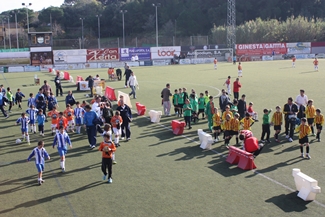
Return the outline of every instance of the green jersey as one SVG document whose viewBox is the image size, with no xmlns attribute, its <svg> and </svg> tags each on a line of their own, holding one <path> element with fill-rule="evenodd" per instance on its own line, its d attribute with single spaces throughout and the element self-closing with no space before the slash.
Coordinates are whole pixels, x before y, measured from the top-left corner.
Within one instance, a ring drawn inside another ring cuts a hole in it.
<svg viewBox="0 0 325 217">
<path fill-rule="evenodd" d="M 233 117 L 238 111 L 238 107 L 234 105 L 232 105 L 230 109 L 230 110 L 233 114 Z"/>
<path fill-rule="evenodd" d="M 179 93 L 178 96 L 178 104 L 184 104 L 185 103 L 184 100 L 184 93 Z"/>
<path fill-rule="evenodd" d="M 206 102 L 205 101 L 204 97 L 200 97 L 198 100 L 198 108 L 201 109 L 205 109 Z"/>
<path fill-rule="evenodd" d="M 9 102 L 13 101 L 13 95 L 11 91 L 7 91 L 7 93 L 6 93 L 8 101 L 11 101 Z"/>
<path fill-rule="evenodd" d="M 205 102 L 206 105 L 209 101 L 209 99 L 210 95 L 206 96 L 204 96 Z"/>
<path fill-rule="evenodd" d="M 172 99 L 173 103 L 173 105 L 178 105 L 178 103 L 179 99 L 178 101 L 179 95 L 178 94 L 174 94 Z"/>
<path fill-rule="evenodd" d="M 191 116 L 192 112 L 192 108 L 191 104 L 184 104 L 183 109 L 183 115 L 186 116 Z"/>
<path fill-rule="evenodd" d="M 270 112 L 270 109 L 268 113 L 264 113 L 263 116 L 263 124 L 267 124 L 271 123 L 269 122 L 271 110 Z"/>
<path fill-rule="evenodd" d="M 191 107 L 192 105 L 192 109 L 194 112 L 198 112 L 198 103 L 197 99 L 192 99 L 191 97 L 190 101 Z"/>
</svg>

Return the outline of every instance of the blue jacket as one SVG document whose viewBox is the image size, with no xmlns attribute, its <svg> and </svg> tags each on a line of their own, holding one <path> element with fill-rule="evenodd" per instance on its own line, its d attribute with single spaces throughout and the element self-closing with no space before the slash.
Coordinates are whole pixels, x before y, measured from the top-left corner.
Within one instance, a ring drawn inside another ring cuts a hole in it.
<svg viewBox="0 0 325 217">
<path fill-rule="evenodd" d="M 97 117 L 98 119 L 98 114 L 97 116 L 96 112 L 92 111 L 88 111 L 90 112 L 86 112 L 84 115 L 84 124 L 87 126 L 94 126 L 93 122 Z"/>
<path fill-rule="evenodd" d="M 45 115 L 44 114 L 40 115 L 41 114 L 37 115 L 37 119 L 38 125 L 44 125 L 45 119 Z"/>
</svg>

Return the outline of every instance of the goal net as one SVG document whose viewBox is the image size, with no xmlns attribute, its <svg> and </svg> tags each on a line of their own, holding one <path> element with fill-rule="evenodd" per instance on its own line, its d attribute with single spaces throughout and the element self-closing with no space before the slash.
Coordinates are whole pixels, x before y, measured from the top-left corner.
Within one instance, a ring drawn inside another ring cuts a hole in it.
<svg viewBox="0 0 325 217">
<path fill-rule="evenodd" d="M 213 61 L 216 57 L 218 61 L 221 61 L 232 62 L 233 58 L 233 49 L 231 48 L 225 48 L 223 49 L 198 49 L 194 51 L 194 60 L 200 61 L 199 62 L 199 64 L 202 60 L 205 63 L 209 63 L 213 62 Z"/>
</svg>

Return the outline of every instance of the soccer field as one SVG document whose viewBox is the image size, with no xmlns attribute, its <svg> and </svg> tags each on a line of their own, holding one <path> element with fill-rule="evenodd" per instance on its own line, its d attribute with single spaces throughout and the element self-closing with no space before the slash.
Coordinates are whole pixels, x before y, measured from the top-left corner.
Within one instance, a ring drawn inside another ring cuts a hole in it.
<svg viewBox="0 0 325 217">
<path fill-rule="evenodd" d="M 20 137 L 20 127 L 15 125 L 15 121 L 19 118 L 22 111 L 15 106 L 9 119 L 0 119 L 0 216 L 169 216 L 318 216 L 322 216 L 325 210 L 325 197 L 323 193 L 317 195 L 317 200 L 313 202 L 305 202 L 296 196 L 294 181 L 292 175 L 292 168 L 300 168 L 302 172 L 316 179 L 320 187 L 324 187 L 325 179 L 323 169 L 324 142 L 316 142 L 315 137 L 310 137 L 311 143 L 310 153 L 313 159 L 301 159 L 297 134 L 292 143 L 285 142 L 283 125 L 280 136 L 281 144 L 274 142 L 272 126 L 271 131 L 271 143 L 267 144 L 260 155 L 255 160 L 256 170 L 244 171 L 224 161 L 229 151 L 222 142 L 214 143 L 212 150 L 203 150 L 199 148 L 197 129 L 208 130 L 207 120 L 201 120 L 190 130 L 185 130 L 183 136 L 174 136 L 170 129 L 171 120 L 180 119 L 175 116 L 163 117 L 158 125 L 149 122 L 148 115 L 137 116 L 135 110 L 131 130 L 132 134 L 130 142 L 122 141 L 116 152 L 117 164 L 113 166 L 113 184 L 102 181 L 101 164 L 101 154 L 97 149 L 89 150 L 87 137 L 84 131 L 80 134 L 69 133 L 73 145 L 66 157 L 66 173 L 61 173 L 58 152 L 51 147 L 53 140 L 50 130 L 50 125 L 46 122 L 44 142 L 52 160 L 46 162 L 44 175 L 45 183 L 39 187 L 37 183 L 37 171 L 33 162 L 26 163 L 27 157 L 41 138 L 38 133 L 31 135 L 31 147 L 25 143 L 15 144 L 15 140 Z M 315 72 L 311 60 L 297 60 L 295 69 L 291 67 L 291 60 L 286 61 L 252 62 L 243 62 L 243 76 L 240 80 L 242 87 L 240 94 L 246 94 L 246 102 L 254 101 L 254 109 L 261 116 L 264 108 L 275 110 L 276 105 L 283 107 L 289 97 L 296 97 L 303 88 L 309 99 L 313 99 L 315 107 L 325 111 L 325 102 L 323 98 L 323 89 L 325 77 L 325 60 L 320 60 L 319 71 Z M 226 79 L 230 75 L 233 82 L 237 76 L 237 66 L 230 63 L 220 63 L 217 70 L 213 70 L 213 64 L 197 65 L 180 65 L 153 67 L 141 67 L 133 68 L 139 82 L 140 88 L 137 92 L 137 99 L 131 99 L 134 110 L 136 101 L 145 105 L 147 109 L 162 110 L 160 94 L 166 83 L 170 83 L 172 92 L 177 88 L 186 87 L 189 93 L 192 88 L 198 93 L 208 90 L 215 98 L 214 103 L 218 105 L 218 97 Z M 37 93 L 39 86 L 34 86 L 34 73 L 4 73 L 0 80 L 5 87 L 10 86 L 14 93 L 19 87 L 26 96 L 22 103 L 26 110 L 27 99 L 30 92 Z M 101 78 L 107 79 L 107 69 L 91 69 L 69 71 L 76 81 L 76 75 L 85 76 L 99 74 Z M 85 97 L 86 92 L 78 92 L 74 84 L 63 81 L 63 90 L 65 95 L 70 90 L 74 91 L 75 98 L 80 101 L 90 99 Z M 106 85 L 129 94 L 130 89 L 124 88 L 124 81 L 106 81 Z M 48 80 L 53 89 L 54 76 L 47 72 L 39 72 L 38 77 L 43 81 Z M 261 135 L 261 122 L 257 122 L 252 127 L 253 134 L 259 139 Z M 64 110 L 64 97 L 58 97 L 61 112 Z M 324 131 L 321 136 L 325 142 Z M 232 138 L 230 145 L 236 143 Z M 98 143 L 102 139 L 97 137 Z"/>
</svg>

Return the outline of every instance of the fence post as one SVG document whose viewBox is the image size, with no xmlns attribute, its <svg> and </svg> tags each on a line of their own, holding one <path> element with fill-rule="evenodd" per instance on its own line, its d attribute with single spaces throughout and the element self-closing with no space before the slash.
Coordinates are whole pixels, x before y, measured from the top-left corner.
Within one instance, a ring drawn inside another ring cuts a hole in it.
<svg viewBox="0 0 325 217">
<path fill-rule="evenodd" d="M 138 45 L 137 40 L 137 36 L 135 39 L 136 45 L 137 48 L 138 46 L 137 43 Z"/>
<path fill-rule="evenodd" d="M 119 41 L 119 36 L 117 39 L 118 44 L 118 48 L 120 48 Z"/>
<path fill-rule="evenodd" d="M 79 49 L 81 49 L 81 40 L 82 39 L 78 38 L 79 42 Z"/>
</svg>

